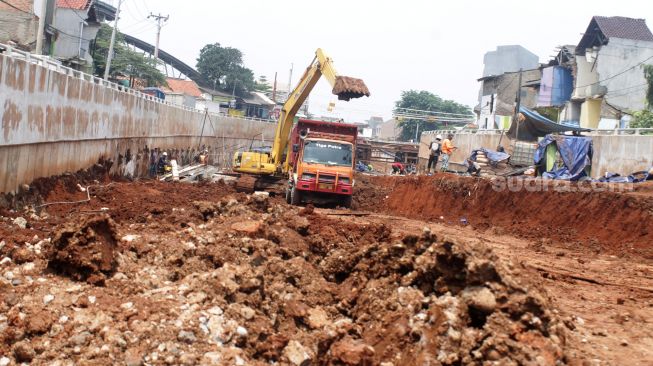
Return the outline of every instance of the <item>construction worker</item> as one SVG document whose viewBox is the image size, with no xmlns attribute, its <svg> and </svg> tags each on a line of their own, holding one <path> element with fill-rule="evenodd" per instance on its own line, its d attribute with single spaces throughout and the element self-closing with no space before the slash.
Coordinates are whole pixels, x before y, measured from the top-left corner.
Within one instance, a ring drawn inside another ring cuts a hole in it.
<svg viewBox="0 0 653 366">
<path fill-rule="evenodd" d="M 466 162 L 468 167 L 467 172 L 467 173 L 471 175 L 480 176 L 481 172 L 481 166 L 475 161 L 474 161 L 470 158 L 468 158 Z"/>
<path fill-rule="evenodd" d="M 441 171 L 445 173 L 448 169 L 450 159 L 453 152 L 458 148 L 453 145 L 453 141 L 454 135 L 452 134 L 448 134 L 447 139 L 443 140 L 441 151 L 442 149 L 442 160 Z"/>
<path fill-rule="evenodd" d="M 441 151 L 442 135 L 437 135 L 434 141 L 432 141 L 429 147 L 429 157 L 427 169 L 427 174 L 431 174 L 432 165 L 435 172 L 437 165 L 442 149 Z"/>
<path fill-rule="evenodd" d="M 159 158 L 157 165 L 157 172 L 160 174 L 166 174 L 166 169 L 169 165 L 168 157 L 168 153 L 164 151 Z"/>
<path fill-rule="evenodd" d="M 403 164 L 399 162 L 396 162 L 391 165 L 392 169 L 392 173 L 393 175 L 396 174 L 405 175 L 406 173 L 405 168 Z"/>
</svg>

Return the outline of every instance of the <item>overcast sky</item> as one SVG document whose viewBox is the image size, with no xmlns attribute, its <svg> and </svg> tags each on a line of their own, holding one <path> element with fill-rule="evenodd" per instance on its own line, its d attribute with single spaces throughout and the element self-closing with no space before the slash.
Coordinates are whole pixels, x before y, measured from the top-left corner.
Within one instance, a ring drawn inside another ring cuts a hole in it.
<svg viewBox="0 0 653 366">
<path fill-rule="evenodd" d="M 339 74 L 363 78 L 372 93 L 371 97 L 348 102 L 337 102 L 333 114 L 326 111 L 329 102 L 336 101 L 327 82 L 321 79 L 310 98 L 310 111 L 317 115 L 339 116 L 349 121 L 363 121 L 374 115 L 389 119 L 394 105 L 403 90 L 427 90 L 440 96 L 472 107 L 477 101 L 479 84 L 476 80 L 482 75 L 484 53 L 493 50 L 499 45 L 519 44 L 538 55 L 543 62 L 549 59 L 558 45 L 577 44 L 593 15 L 634 17 L 647 19 L 650 28 L 653 20 L 653 2 L 640 0 L 594 1 L 551 0 L 544 2 L 518 0 L 502 1 L 333 0 L 329 1 L 291 0 L 282 1 L 262 0 L 217 1 L 211 0 L 124 0 L 119 27 L 123 32 L 155 44 L 156 24 L 145 17 L 151 12 L 171 16 L 162 32 L 161 48 L 194 67 L 200 49 L 210 42 L 240 49 L 243 53 L 245 66 L 272 81 L 276 71 L 280 82 L 287 83 L 291 63 L 294 64 L 293 85 L 313 58 L 316 47 L 321 47 L 333 58 Z"/>
</svg>

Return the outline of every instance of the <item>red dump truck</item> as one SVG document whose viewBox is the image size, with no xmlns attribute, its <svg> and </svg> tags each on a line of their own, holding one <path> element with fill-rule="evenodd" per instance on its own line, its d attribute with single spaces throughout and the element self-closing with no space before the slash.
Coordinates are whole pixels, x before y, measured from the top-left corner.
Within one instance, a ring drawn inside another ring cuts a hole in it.
<svg viewBox="0 0 653 366">
<path fill-rule="evenodd" d="M 351 206 L 354 182 L 354 166 L 357 134 L 358 130 L 356 125 L 341 123 L 300 119 L 291 133 L 288 164 L 289 182 L 286 192 L 286 200 L 291 204 L 296 205 L 302 202 L 313 202 L 319 204 L 334 203 L 347 208 Z"/>
</svg>

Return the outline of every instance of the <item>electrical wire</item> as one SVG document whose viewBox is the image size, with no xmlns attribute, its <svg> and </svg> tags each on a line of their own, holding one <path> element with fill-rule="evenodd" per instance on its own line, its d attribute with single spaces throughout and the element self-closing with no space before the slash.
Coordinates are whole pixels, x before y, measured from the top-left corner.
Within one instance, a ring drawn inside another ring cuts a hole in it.
<svg viewBox="0 0 653 366">
<path fill-rule="evenodd" d="M 625 74 L 625 73 L 634 69 L 639 66 L 643 65 L 646 62 L 652 59 L 653 59 L 653 56 L 651 56 L 647 58 L 631 67 L 624 70 L 618 73 L 599 81 L 591 83 L 586 85 L 580 86 L 576 86 L 576 88 L 583 88 L 601 83 L 612 79 L 618 76 Z"/>
<path fill-rule="evenodd" d="M 84 22 L 88 21 L 85 19 L 78 14 L 76 10 L 87 10 L 85 9 L 78 9 L 73 7 L 68 1 L 69 0 L 63 0 L 65 4 L 69 6 L 72 11 L 73 9 L 73 13 Z M 87 13 L 88 15 L 88 10 Z"/>
<path fill-rule="evenodd" d="M 84 41 L 93 41 L 93 39 L 88 39 L 81 37 L 77 36 L 79 35 L 74 35 L 66 32 L 60 29 L 50 25 L 48 25 L 49 29 L 54 30 L 68 37 L 76 39 L 80 39 Z"/>
</svg>

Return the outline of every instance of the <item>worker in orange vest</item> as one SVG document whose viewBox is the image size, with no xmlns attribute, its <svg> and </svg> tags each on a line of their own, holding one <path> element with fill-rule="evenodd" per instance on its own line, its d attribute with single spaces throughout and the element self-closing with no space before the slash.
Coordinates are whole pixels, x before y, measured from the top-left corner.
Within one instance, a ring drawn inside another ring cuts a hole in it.
<svg viewBox="0 0 653 366">
<path fill-rule="evenodd" d="M 458 148 L 453 145 L 453 140 L 454 136 L 453 134 L 449 134 L 442 144 L 442 158 L 441 171 L 446 172 L 448 168 L 449 163 L 452 153 Z"/>
</svg>

